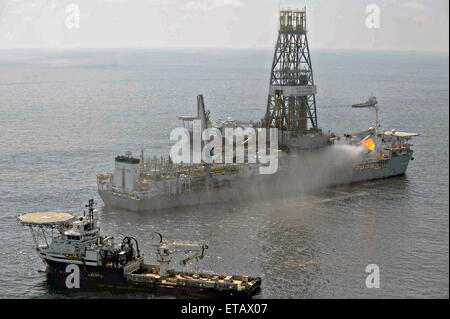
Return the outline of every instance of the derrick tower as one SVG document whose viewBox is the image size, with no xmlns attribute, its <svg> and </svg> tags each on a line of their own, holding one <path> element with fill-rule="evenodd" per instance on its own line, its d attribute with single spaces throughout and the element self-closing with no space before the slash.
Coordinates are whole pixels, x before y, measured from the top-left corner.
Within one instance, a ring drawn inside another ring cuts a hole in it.
<svg viewBox="0 0 450 319">
<path fill-rule="evenodd" d="M 265 127 L 274 127 L 281 131 L 280 138 L 280 143 L 287 143 L 291 136 L 289 132 L 302 135 L 311 132 L 319 132 L 317 119 L 315 95 L 317 90 L 314 84 L 313 74 L 306 29 L 306 9 L 301 10 L 280 10 L 279 29 L 272 66 L 266 114 L 263 121 Z"/>
</svg>

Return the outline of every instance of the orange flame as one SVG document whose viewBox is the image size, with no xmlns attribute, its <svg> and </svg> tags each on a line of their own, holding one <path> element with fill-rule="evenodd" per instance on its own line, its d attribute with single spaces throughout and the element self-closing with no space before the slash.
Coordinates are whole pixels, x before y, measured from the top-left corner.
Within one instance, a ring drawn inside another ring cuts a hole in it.
<svg viewBox="0 0 450 319">
<path fill-rule="evenodd" d="M 371 137 L 370 139 L 364 140 L 360 142 L 360 144 L 366 147 L 370 150 L 373 151 L 375 148 L 375 144 L 373 139 Z"/>
</svg>

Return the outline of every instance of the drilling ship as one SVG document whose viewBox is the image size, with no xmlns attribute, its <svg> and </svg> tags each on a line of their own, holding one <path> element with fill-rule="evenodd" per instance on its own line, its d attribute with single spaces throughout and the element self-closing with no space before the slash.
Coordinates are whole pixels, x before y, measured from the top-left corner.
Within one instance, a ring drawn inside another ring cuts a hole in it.
<svg viewBox="0 0 450 319">
<path fill-rule="evenodd" d="M 30 228 L 39 256 L 46 265 L 46 273 L 51 285 L 65 290 L 100 291 L 148 292 L 163 295 L 176 295 L 182 297 L 212 298 L 235 297 L 252 298 L 260 289 L 262 279 L 239 275 L 224 275 L 199 272 L 198 262 L 202 259 L 208 246 L 203 243 L 166 242 L 160 233 L 154 233 L 153 240 L 153 246 L 158 264 L 144 264 L 144 257 L 141 253 L 136 238 L 129 236 L 124 237 L 120 245 L 116 244 L 113 237 L 104 235 L 101 231 L 98 224 L 93 200 L 89 200 L 87 216 L 75 216 L 69 213 L 47 212 L 28 213 L 18 217 L 19 224 Z M 196 262 L 194 273 L 176 271 L 171 267 L 171 263 L 176 254 L 189 255 L 181 260 L 180 264 L 184 266 L 192 260 Z"/>
<path fill-rule="evenodd" d="M 106 206 L 135 211 L 143 211 L 232 200 L 243 197 L 248 198 L 265 194 L 298 190 L 296 180 L 310 180 L 309 171 L 321 154 L 327 158 L 333 160 L 333 150 L 351 147 L 356 155 L 340 164 L 333 162 L 327 162 L 320 168 L 314 168 L 323 174 L 321 185 L 311 185 L 320 187 L 367 181 L 401 175 L 405 173 L 413 154 L 409 140 L 419 134 L 382 130 L 378 118 L 379 107 L 375 104 L 369 106 L 377 112 L 374 126 L 364 131 L 340 135 L 326 134 L 319 128 L 316 109 L 316 98 L 317 88 L 314 81 L 306 27 L 306 9 L 302 10 L 280 10 L 280 25 L 272 65 L 268 98 L 265 116 L 259 122 L 230 120 L 212 123 L 209 112 L 205 111 L 203 96 L 199 95 L 197 99 L 197 116 L 180 116 L 184 126 L 189 128 L 191 133 L 197 120 L 202 129 L 214 127 L 222 132 L 227 128 L 241 128 L 243 132 L 248 128 L 277 129 L 277 143 L 278 171 L 272 175 L 259 174 L 259 169 L 265 165 L 258 162 L 234 163 L 174 163 L 170 158 L 145 158 L 142 151 L 140 158 L 133 157 L 131 153 L 116 157 L 114 172 L 97 175 L 98 192 Z M 266 151 L 267 145 L 258 145 L 257 157 Z M 225 140 L 224 144 L 237 142 Z"/>
</svg>

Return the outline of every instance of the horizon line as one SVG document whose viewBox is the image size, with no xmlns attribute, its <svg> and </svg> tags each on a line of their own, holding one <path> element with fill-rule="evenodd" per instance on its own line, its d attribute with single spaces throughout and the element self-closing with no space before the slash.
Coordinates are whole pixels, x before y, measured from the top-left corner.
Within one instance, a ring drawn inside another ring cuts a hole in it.
<svg viewBox="0 0 450 319">
<path fill-rule="evenodd" d="M 178 47 L 174 46 L 130 46 L 126 47 L 108 46 L 85 46 L 81 47 L 8 47 L 0 47 L 0 51 L 29 50 L 65 51 L 100 50 L 219 50 L 242 51 L 264 51 L 273 50 L 273 47 L 231 47 L 209 46 L 182 46 Z M 315 48 L 310 48 L 311 51 L 318 50 L 341 51 L 365 51 L 388 52 L 418 52 L 449 53 L 449 49 L 422 49 L 380 48 L 337 48 L 317 47 Z"/>
</svg>

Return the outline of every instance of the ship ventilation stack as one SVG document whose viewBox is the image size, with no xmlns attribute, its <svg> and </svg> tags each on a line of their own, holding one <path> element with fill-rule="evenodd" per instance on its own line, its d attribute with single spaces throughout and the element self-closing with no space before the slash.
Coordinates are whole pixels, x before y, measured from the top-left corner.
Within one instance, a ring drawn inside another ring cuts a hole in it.
<svg viewBox="0 0 450 319">
<path fill-rule="evenodd" d="M 303 134 L 310 132 L 314 132 L 318 130 L 315 95 L 316 93 L 316 87 L 314 84 L 312 67 L 307 36 L 306 23 L 306 9 L 301 10 L 281 10 L 279 20 L 280 24 L 271 71 L 270 84 L 266 114 L 263 120 L 265 127 L 274 127 L 284 131 L 293 131 Z M 283 135 L 290 136 L 289 134 L 281 134 L 281 144 L 283 141 Z"/>
</svg>

